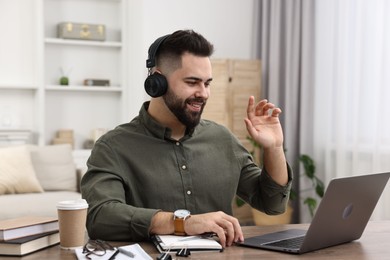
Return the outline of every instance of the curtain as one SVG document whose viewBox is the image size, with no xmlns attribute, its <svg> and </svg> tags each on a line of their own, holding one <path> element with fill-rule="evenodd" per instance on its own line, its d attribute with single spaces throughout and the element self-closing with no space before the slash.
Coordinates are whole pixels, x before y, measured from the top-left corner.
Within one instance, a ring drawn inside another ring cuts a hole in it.
<svg viewBox="0 0 390 260">
<path fill-rule="evenodd" d="M 316 5 L 315 69 L 314 122 L 313 145 L 316 161 L 321 163 L 316 167 L 324 174 L 326 182 L 335 177 L 349 176 L 390 171 L 390 15 L 390 0 L 317 0 Z M 390 219 L 390 184 L 388 184 L 373 214 L 372 219 Z"/>
<path fill-rule="evenodd" d="M 294 172 L 293 190 L 298 191 L 301 187 L 300 178 L 300 170 L 298 158 L 301 153 L 311 153 L 311 147 L 301 142 L 303 135 L 310 139 L 312 135 L 313 107 L 313 80 L 314 69 L 313 65 L 314 41 L 314 1 L 308 0 L 263 0 L 257 1 L 259 13 L 258 21 L 260 25 L 259 41 L 260 47 L 258 55 L 262 62 L 262 97 L 279 106 L 283 111 L 280 118 L 284 133 L 286 157 Z M 293 202 L 294 213 L 292 223 L 299 222 L 300 217 L 301 199 L 297 198 Z"/>
</svg>

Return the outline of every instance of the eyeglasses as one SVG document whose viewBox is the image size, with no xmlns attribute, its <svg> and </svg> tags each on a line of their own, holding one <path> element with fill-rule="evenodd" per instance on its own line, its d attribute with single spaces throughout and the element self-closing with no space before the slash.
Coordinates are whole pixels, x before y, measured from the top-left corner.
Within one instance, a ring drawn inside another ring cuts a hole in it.
<svg viewBox="0 0 390 260">
<path fill-rule="evenodd" d="M 83 254 L 87 254 L 84 256 L 88 259 L 91 259 L 90 255 L 103 256 L 105 255 L 107 250 L 112 250 L 116 249 L 107 242 L 102 240 L 90 240 L 84 245 L 83 250 Z"/>
</svg>

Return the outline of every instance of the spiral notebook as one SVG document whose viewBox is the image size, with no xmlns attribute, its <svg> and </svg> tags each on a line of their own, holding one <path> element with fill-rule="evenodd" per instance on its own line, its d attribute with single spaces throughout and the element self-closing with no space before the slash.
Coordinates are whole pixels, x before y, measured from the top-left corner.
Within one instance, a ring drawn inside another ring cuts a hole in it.
<svg viewBox="0 0 390 260">
<path fill-rule="evenodd" d="M 168 251 L 179 251 L 182 249 L 188 249 L 191 251 L 222 251 L 222 245 L 212 237 L 199 235 L 200 236 L 186 236 L 164 235 L 155 235 L 152 237 L 152 241 L 160 253 Z"/>
</svg>

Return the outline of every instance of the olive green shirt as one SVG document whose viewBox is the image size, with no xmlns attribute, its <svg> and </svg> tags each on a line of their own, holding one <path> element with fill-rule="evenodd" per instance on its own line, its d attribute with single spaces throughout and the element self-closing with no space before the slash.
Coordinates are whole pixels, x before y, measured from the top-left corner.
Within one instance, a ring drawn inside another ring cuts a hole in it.
<svg viewBox="0 0 390 260">
<path fill-rule="evenodd" d="M 278 185 L 253 162 L 251 155 L 227 128 L 207 120 L 201 120 L 198 126 L 178 141 L 171 139 L 171 130 L 162 126 L 149 116 L 147 109 L 149 104 L 147 101 L 142 107 L 139 115 L 130 122 L 119 126 L 101 137 L 95 144 L 87 164 L 89 169 L 82 179 L 81 186 L 82 195 L 89 204 L 87 227 L 90 239 L 140 241 L 148 238 L 151 220 L 155 213 L 161 210 L 173 212 L 177 209 L 187 209 L 193 214 L 220 211 L 232 215 L 232 200 L 236 194 L 256 208 L 268 214 L 280 214 L 285 210 L 291 185 L 291 171 L 289 167 L 289 183 L 285 186 Z"/>
</svg>

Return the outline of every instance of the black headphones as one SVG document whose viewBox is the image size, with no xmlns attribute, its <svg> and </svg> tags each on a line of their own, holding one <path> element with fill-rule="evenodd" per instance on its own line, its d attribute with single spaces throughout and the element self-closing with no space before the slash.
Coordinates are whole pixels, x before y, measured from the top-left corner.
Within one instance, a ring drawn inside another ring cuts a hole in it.
<svg viewBox="0 0 390 260">
<path fill-rule="evenodd" d="M 155 57 L 160 46 L 170 35 L 170 34 L 158 38 L 149 48 L 148 53 L 148 58 L 146 61 L 146 66 L 149 70 L 149 74 L 144 83 L 144 87 L 146 92 L 152 97 L 158 97 L 163 96 L 166 92 L 168 88 L 168 85 L 166 77 L 160 73 L 155 73 L 151 74 L 151 68 L 155 67 L 156 63 L 156 57 Z"/>
</svg>

